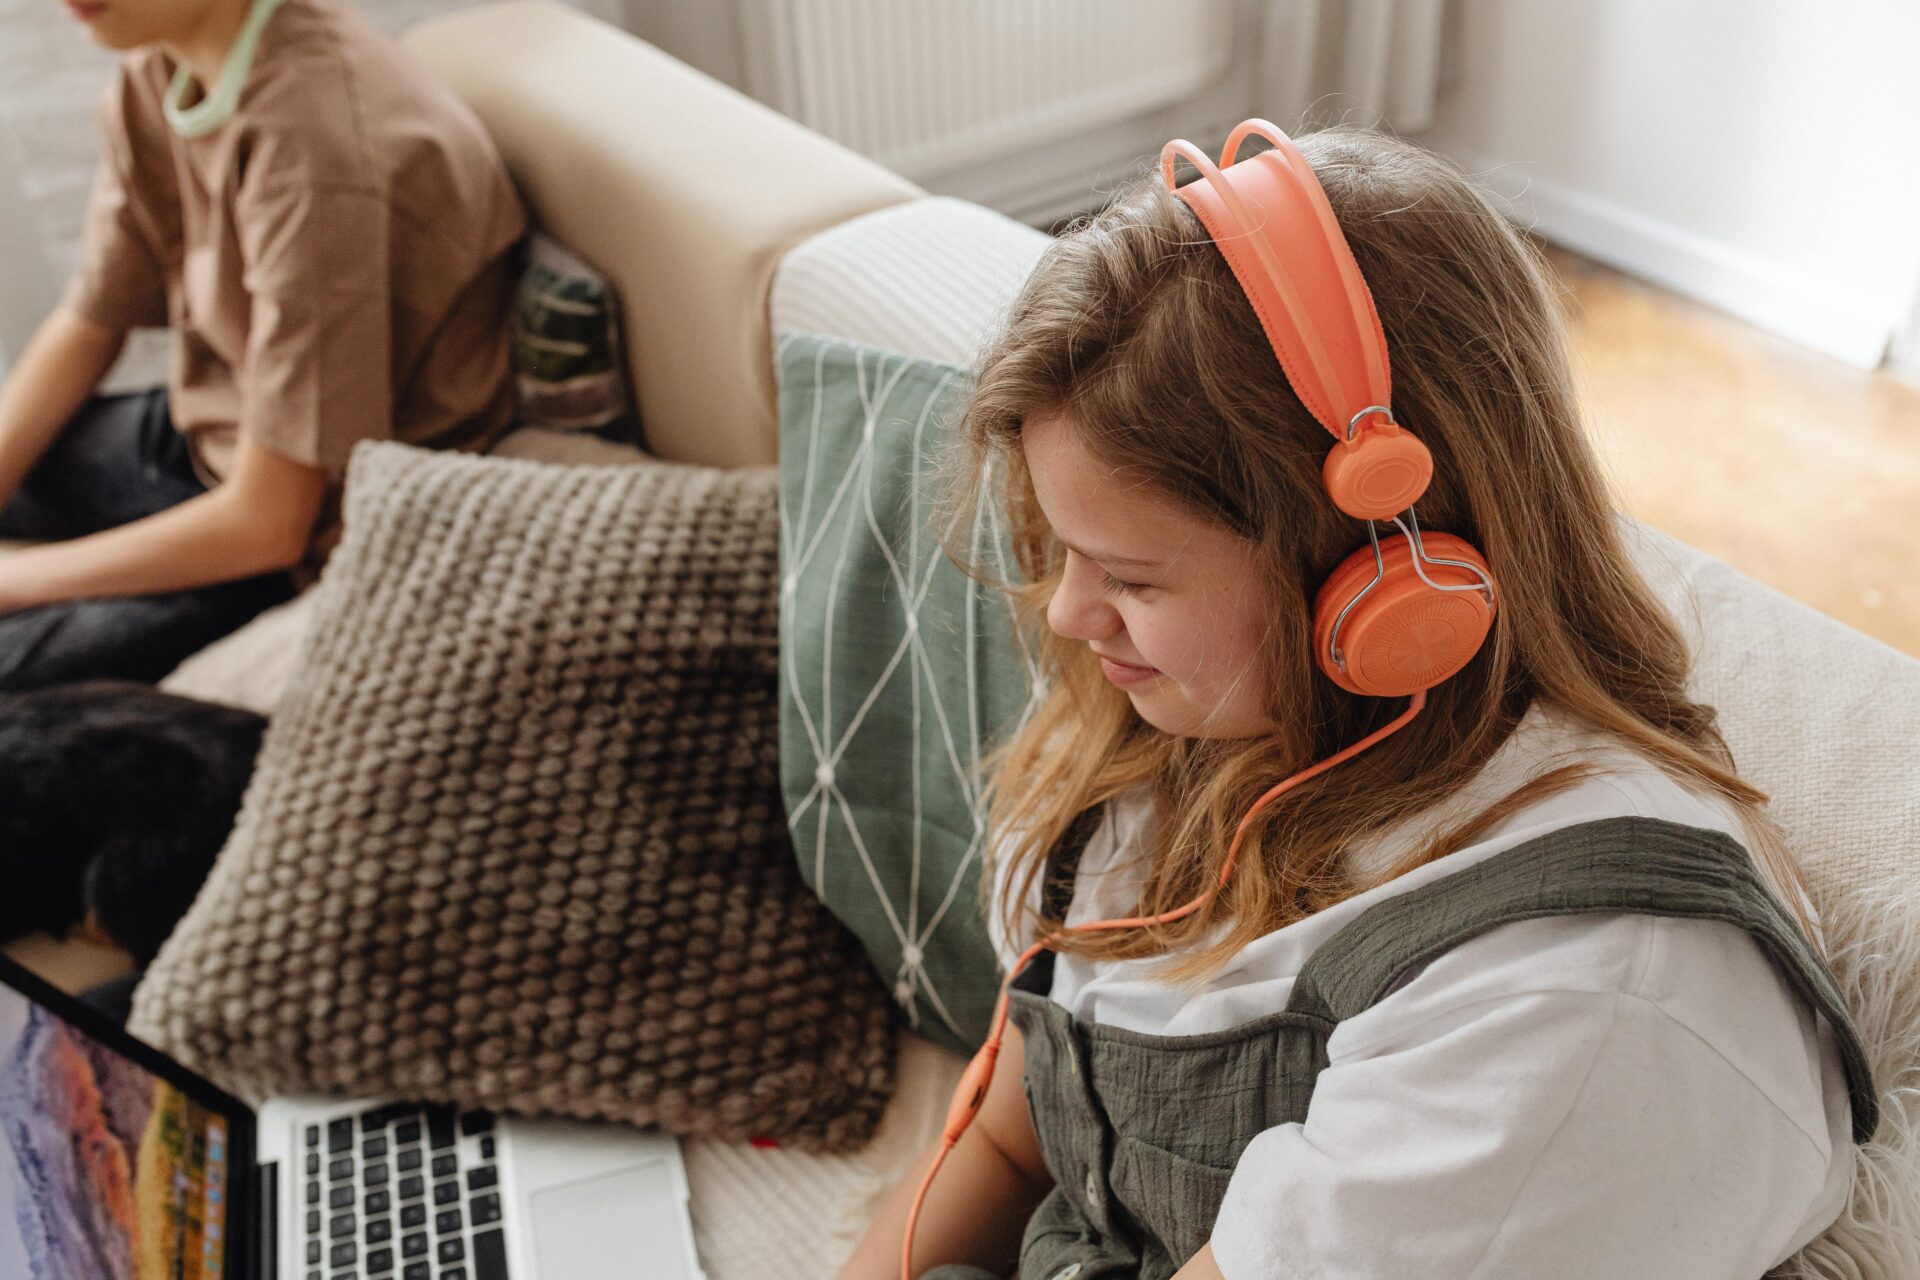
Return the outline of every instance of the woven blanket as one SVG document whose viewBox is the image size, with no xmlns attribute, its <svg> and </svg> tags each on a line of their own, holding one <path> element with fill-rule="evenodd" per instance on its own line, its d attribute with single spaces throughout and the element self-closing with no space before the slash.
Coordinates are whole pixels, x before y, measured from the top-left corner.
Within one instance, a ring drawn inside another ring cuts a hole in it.
<svg viewBox="0 0 1920 1280">
<path fill-rule="evenodd" d="M 617 1120 L 687 1135 L 777 1138 L 807 1150 L 852 1150 L 870 1138 L 893 1084 L 891 1005 L 857 943 L 801 883 L 782 812 L 777 759 L 777 485 L 773 469 L 724 470 L 675 464 L 564 466 L 367 444 L 355 452 L 345 493 L 346 533 L 317 589 L 312 627 L 292 682 L 277 707 L 236 827 L 207 885 L 137 990 L 132 1028 L 246 1097 L 301 1091 L 422 1098 L 515 1112 Z"/>
</svg>

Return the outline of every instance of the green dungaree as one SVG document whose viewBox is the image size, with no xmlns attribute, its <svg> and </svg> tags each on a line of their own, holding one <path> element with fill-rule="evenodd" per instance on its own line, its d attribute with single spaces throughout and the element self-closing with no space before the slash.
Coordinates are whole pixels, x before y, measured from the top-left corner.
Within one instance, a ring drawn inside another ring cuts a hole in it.
<svg viewBox="0 0 1920 1280">
<path fill-rule="evenodd" d="M 1371 907 L 1331 936 L 1309 957 L 1284 1010 L 1220 1032 L 1161 1037 L 1079 1020 L 1049 998 L 1053 954 L 1044 952 L 1015 982 L 1009 1014 L 1025 1038 L 1026 1086 L 1039 1145 L 1056 1184 L 1027 1224 L 1019 1272 L 1023 1280 L 1095 1280 L 1102 1277 L 1168 1278 L 1208 1241 L 1233 1168 L 1251 1139 L 1271 1127 L 1304 1120 L 1334 1027 L 1374 1005 L 1403 972 L 1499 925 L 1538 917 L 1593 912 L 1622 912 L 1722 920 L 1750 931 L 1800 995 L 1837 1030 L 1849 1085 L 1855 1143 L 1867 1142 L 1878 1123 L 1877 1099 L 1865 1055 L 1831 974 L 1762 882 L 1745 848 L 1724 833 L 1654 818 L 1617 816 L 1558 829 Z M 1047 884 L 1065 888 L 1049 905 L 1056 919 L 1071 896 L 1072 867 L 1093 824 L 1082 821 L 1055 852 Z M 974 1267 L 940 1267 L 925 1280 L 984 1276 Z"/>
</svg>

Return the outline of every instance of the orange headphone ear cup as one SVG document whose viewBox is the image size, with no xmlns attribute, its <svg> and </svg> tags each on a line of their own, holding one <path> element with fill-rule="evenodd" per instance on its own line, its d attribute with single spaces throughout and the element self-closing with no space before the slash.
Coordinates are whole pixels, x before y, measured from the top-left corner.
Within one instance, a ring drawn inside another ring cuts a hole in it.
<svg viewBox="0 0 1920 1280">
<path fill-rule="evenodd" d="M 1333 661 L 1329 642 L 1341 613 L 1374 579 L 1375 565 L 1372 543 L 1355 551 L 1334 570 L 1315 597 L 1314 656 L 1323 673 L 1347 692 L 1373 697 L 1403 697 L 1435 686 L 1460 671 L 1480 649 L 1492 627 L 1494 612 L 1483 591 L 1436 591 L 1420 578 L 1406 534 L 1381 539 L 1382 579 L 1357 602 L 1339 626 L 1344 669 Z M 1470 562 L 1493 578 L 1483 555 L 1462 539 L 1447 533 L 1421 532 L 1427 558 Z M 1428 577 L 1441 586 L 1478 586 L 1481 581 L 1465 568 L 1429 563 L 1423 566 Z"/>
</svg>

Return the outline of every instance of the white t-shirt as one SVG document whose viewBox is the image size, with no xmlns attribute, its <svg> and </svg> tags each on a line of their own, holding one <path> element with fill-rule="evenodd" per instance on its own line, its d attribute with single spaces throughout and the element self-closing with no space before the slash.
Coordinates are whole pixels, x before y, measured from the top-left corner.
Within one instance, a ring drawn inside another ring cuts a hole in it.
<svg viewBox="0 0 1920 1280">
<path fill-rule="evenodd" d="M 1599 913 L 1507 923 L 1459 945 L 1414 972 L 1370 1008 L 1335 1028 L 1306 1118 L 1258 1134 L 1236 1164 L 1211 1240 L 1225 1280 L 1533 1280 L 1755 1280 L 1831 1224 L 1846 1203 L 1854 1162 L 1847 1084 L 1834 1029 L 1799 998 L 1751 935 L 1729 923 L 1625 913 Z M 1050 996 L 1081 1019 L 1169 1037 L 1226 1029 L 1285 1008 L 1294 979 L 1320 944 L 1369 907 L 1557 828 L 1619 815 L 1661 818 L 1743 836 L 1723 802 L 1686 790 L 1645 761 L 1538 702 L 1483 770 L 1448 802 L 1352 854 L 1358 866 L 1382 865 L 1420 833 L 1484 807 L 1575 751 L 1608 759 L 1608 771 L 1518 812 L 1469 847 L 1255 941 L 1199 991 L 1154 980 L 1155 959 L 1096 963 L 1058 955 Z M 1112 808 L 1083 853 L 1068 924 L 1132 914 L 1139 873 L 1126 859 L 1150 817 L 1144 789 Z M 1015 960 L 995 914 L 991 929 L 1005 967 Z"/>
</svg>

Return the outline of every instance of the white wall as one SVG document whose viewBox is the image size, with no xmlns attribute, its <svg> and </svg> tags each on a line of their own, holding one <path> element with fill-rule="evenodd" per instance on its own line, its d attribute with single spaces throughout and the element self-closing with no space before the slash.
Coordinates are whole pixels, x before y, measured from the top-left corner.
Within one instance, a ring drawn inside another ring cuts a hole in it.
<svg viewBox="0 0 1920 1280">
<path fill-rule="evenodd" d="M 24 156 L 12 132 L 0 127 L 0 370 L 4 368 L 56 297 L 58 287 L 42 243 L 39 222 L 20 176 L 24 171 Z"/>
<path fill-rule="evenodd" d="M 1903 331 L 1896 339 L 1889 354 L 1889 372 L 1920 387 L 1920 288 L 1916 288 L 1911 311 Z"/>
<path fill-rule="evenodd" d="M 1913 321 L 1920 292 L 1920 5 L 1908 0 L 1854 0 L 1820 5 L 1790 0 L 1462 0 L 1453 19 L 1458 69 L 1438 104 L 1433 127 L 1410 136 L 1450 155 L 1509 200 L 1515 216 L 1545 237 L 1860 366 L 1879 367 L 1891 337 Z"/>
</svg>

